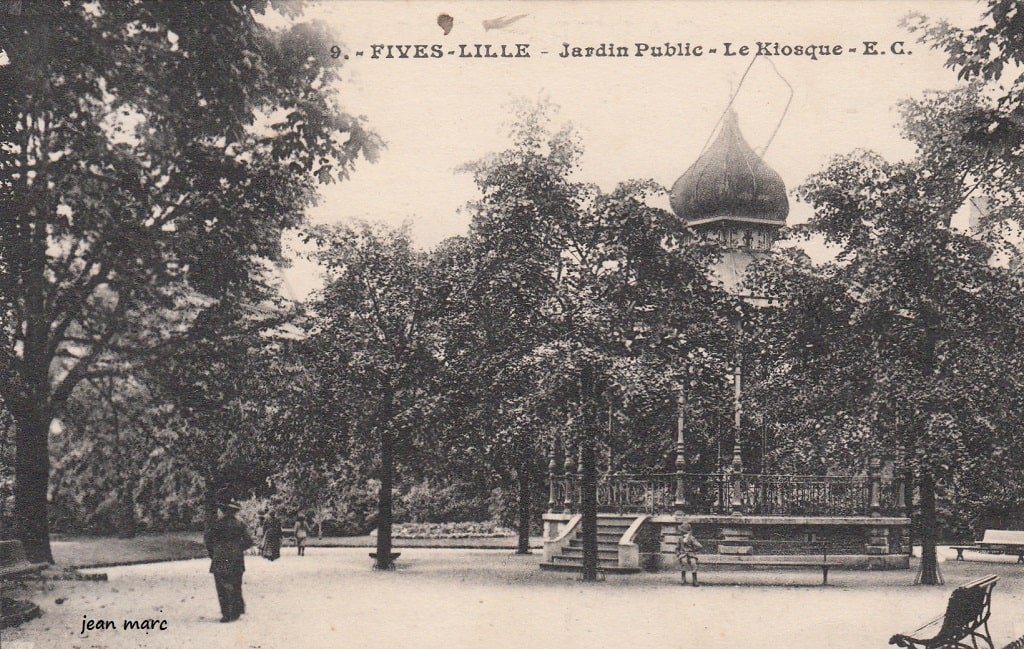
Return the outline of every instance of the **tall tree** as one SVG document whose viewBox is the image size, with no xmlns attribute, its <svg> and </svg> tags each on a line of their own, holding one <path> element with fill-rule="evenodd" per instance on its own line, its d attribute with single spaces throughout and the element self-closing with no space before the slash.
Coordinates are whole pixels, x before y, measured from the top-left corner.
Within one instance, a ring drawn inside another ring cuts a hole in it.
<svg viewBox="0 0 1024 649">
<path fill-rule="evenodd" d="M 1024 218 L 1020 206 L 1024 200 L 1024 72 L 1020 66 L 1024 61 L 1024 14 L 1016 0 L 986 0 L 979 24 L 963 27 L 915 13 L 908 16 L 903 22 L 911 31 L 919 34 L 921 41 L 948 53 L 947 66 L 957 71 L 959 77 L 970 84 L 954 93 L 947 99 L 942 92 L 933 94 L 931 102 L 922 102 L 921 107 L 931 110 L 919 110 L 917 117 L 908 120 L 908 130 L 919 130 L 924 137 L 916 137 L 920 155 L 931 168 L 943 168 L 949 175 L 962 174 L 976 183 L 978 192 L 986 199 L 986 220 L 990 222 L 1012 220 L 1022 225 Z M 937 120 L 944 120 L 946 128 L 929 127 Z M 958 110 L 947 110 L 949 103 L 958 104 Z"/>
<path fill-rule="evenodd" d="M 167 408 L 159 441 L 190 470 L 202 478 L 204 519 L 207 526 L 216 519 L 216 504 L 219 498 L 241 498 L 265 490 L 267 477 L 275 472 L 277 459 L 274 450 L 283 409 L 295 406 L 293 391 L 298 372 L 290 362 L 285 345 L 291 341 L 271 325 L 288 317 L 288 311 L 275 311 L 268 295 L 266 302 L 254 303 L 234 297 L 226 298 L 207 308 L 191 323 L 188 337 L 147 364 L 147 384 L 154 387 Z"/>
<path fill-rule="evenodd" d="M 0 44 L 7 58 L 0 71 L 0 211 L 0 300 L 4 314 L 0 390 L 16 422 L 15 524 L 31 559 L 52 561 L 47 526 L 48 430 L 77 383 L 98 373 L 107 354 L 152 351 L 124 348 L 118 340 L 133 317 L 151 303 L 168 303 L 168 289 L 185 289 L 215 300 L 239 292 L 258 278 L 261 260 L 279 258 L 281 229 L 297 226 L 319 183 L 343 177 L 360 153 L 372 153 L 378 141 L 338 106 L 339 61 L 330 57 L 326 29 L 299 21 L 300 3 L 233 0 L 181 3 L 92 1 L 22 3 L 0 19 Z M 265 19 L 272 8 L 285 20 Z"/>
<path fill-rule="evenodd" d="M 428 434 L 429 417 L 442 346 L 438 325 L 444 302 L 429 254 L 414 250 L 407 231 L 362 224 L 315 229 L 311 236 L 319 246 L 318 258 L 328 273 L 327 283 L 313 306 L 316 317 L 310 341 L 318 351 L 316 363 L 319 380 L 333 406 L 328 412 L 336 418 L 331 433 L 344 439 L 354 449 L 370 447 L 380 484 L 377 524 L 377 568 L 391 568 L 393 493 L 396 465 L 402 461 L 410 462 L 418 438 Z"/>
<path fill-rule="evenodd" d="M 715 251 L 689 241 L 681 223 L 669 213 L 649 206 L 650 198 L 663 189 L 648 181 L 627 181 L 608 193 L 573 179 L 582 147 L 570 128 L 552 129 L 552 107 L 543 104 L 522 106 L 512 129 L 512 147 L 471 167 L 482 195 L 472 206 L 474 219 L 470 241 L 475 259 L 471 307 L 482 338 L 476 358 L 485 403 L 499 415 L 491 418 L 491 435 L 505 441 L 517 463 L 537 454 L 539 441 L 554 433 L 567 449 L 580 449 L 582 482 L 583 579 L 593 580 L 597 574 L 596 497 L 598 444 L 609 444 L 609 416 L 631 407 L 636 414 L 652 410 L 635 404 L 661 403 L 661 431 L 651 430 L 654 448 L 671 440 L 665 432 L 677 399 L 666 394 L 665 385 L 682 383 L 689 369 L 696 375 L 721 361 L 726 307 L 725 294 L 711 286 L 706 269 Z M 636 444 L 646 433 L 630 426 Z M 520 464 L 517 473 L 526 478 L 530 472 Z"/>
<path fill-rule="evenodd" d="M 598 442 L 606 437 L 610 412 L 645 403 L 660 403 L 672 413 L 687 377 L 716 372 L 724 376 L 730 308 L 725 292 L 714 286 L 707 271 L 717 249 L 691 240 L 675 216 L 649 205 L 651 197 L 664 190 L 650 181 L 626 181 L 607 194 L 594 187 L 581 187 L 576 218 L 565 225 L 563 263 L 550 309 L 558 325 L 555 338 L 566 357 L 565 366 L 576 368 L 578 383 L 566 400 L 574 409 L 581 460 L 581 507 L 585 581 L 597 577 L 596 455 Z"/>
<path fill-rule="evenodd" d="M 963 173 L 951 176 L 918 160 L 893 164 L 867 152 L 836 157 L 824 171 L 813 175 L 797 191 L 816 211 L 807 228 L 840 247 L 839 262 L 818 269 L 798 258 L 778 260 L 754 280 L 782 300 L 772 369 L 765 376 L 763 395 L 789 395 L 784 413 L 763 402 L 760 407 L 804 426 L 802 434 L 824 448 L 828 463 L 841 463 L 882 449 L 912 470 L 920 495 L 919 529 L 923 546 L 922 583 L 937 584 L 936 543 L 938 539 L 937 498 L 967 470 L 995 453 L 1020 457 L 1020 447 L 1008 433 L 1016 426 L 1012 412 L 994 405 L 1020 401 L 1019 360 L 1012 351 L 1024 341 L 1024 319 L 1019 307 L 1024 295 L 1019 277 L 992 261 L 998 242 L 950 228 L 951 217 L 972 190 Z M 909 103 L 905 110 L 912 119 L 917 105 Z M 814 403 L 828 401 L 831 407 L 816 410 Z"/>
<path fill-rule="evenodd" d="M 553 109 L 549 104 L 520 101 L 512 106 L 511 147 L 464 167 L 473 177 L 481 196 L 468 206 L 472 216 L 462 288 L 465 327 L 453 330 L 452 350 L 456 350 L 449 365 L 467 388 L 463 418 L 468 436 L 477 436 L 474 445 L 488 449 L 487 459 L 517 496 L 518 553 L 528 553 L 533 510 L 531 495 L 538 491 L 534 481 L 542 453 L 539 428 L 515 402 L 535 389 L 519 361 L 548 336 L 554 324 L 547 310 L 554 292 L 564 247 L 562 231 L 575 214 L 578 191 L 570 178 L 578 163 L 580 144 L 570 128 L 553 128 Z"/>
</svg>

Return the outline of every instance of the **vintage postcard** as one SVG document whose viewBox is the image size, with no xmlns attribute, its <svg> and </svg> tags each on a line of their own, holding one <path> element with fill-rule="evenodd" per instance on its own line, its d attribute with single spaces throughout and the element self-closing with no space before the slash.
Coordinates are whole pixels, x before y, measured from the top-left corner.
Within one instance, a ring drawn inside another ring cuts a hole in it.
<svg viewBox="0 0 1024 649">
<path fill-rule="evenodd" d="M 792 647 L 1021 647 L 1024 641 L 1024 235 L 1024 7 L 1016 0 L 774 0 L 553 2 L 257 0 L 0 0 L 0 571 L 3 649 L 83 648 L 378 649 Z"/>
</svg>

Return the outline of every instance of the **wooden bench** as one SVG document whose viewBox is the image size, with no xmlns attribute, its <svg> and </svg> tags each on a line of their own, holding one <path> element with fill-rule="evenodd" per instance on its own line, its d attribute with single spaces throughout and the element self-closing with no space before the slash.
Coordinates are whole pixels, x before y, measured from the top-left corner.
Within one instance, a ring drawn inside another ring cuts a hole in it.
<svg viewBox="0 0 1024 649">
<path fill-rule="evenodd" d="M 744 555 L 700 554 L 696 555 L 698 566 L 734 568 L 772 567 L 779 568 L 807 568 L 812 567 L 821 569 L 823 578 L 822 585 L 827 585 L 828 574 L 830 569 L 842 564 L 829 560 L 828 553 L 829 548 L 827 542 L 808 546 L 808 550 L 820 550 L 820 558 L 816 557 L 784 555 Z M 800 545 L 809 545 L 802 542 Z"/>
<path fill-rule="evenodd" d="M 987 575 L 956 588 L 950 595 L 945 613 L 908 634 L 897 634 L 890 637 L 889 644 L 912 649 L 935 649 L 949 647 L 958 647 L 966 649 L 977 648 L 977 639 L 982 639 L 986 641 L 990 649 L 994 649 L 987 623 L 991 613 L 991 593 L 998 579 L 998 575 Z M 930 637 L 914 636 L 920 632 L 937 625 L 941 621 L 937 634 Z M 965 643 L 966 639 L 970 639 L 970 644 Z"/>
<path fill-rule="evenodd" d="M 986 530 L 981 541 L 971 545 L 950 546 L 957 551 L 957 560 L 964 561 L 963 552 L 967 550 L 1010 555 L 1017 554 L 1017 563 L 1024 563 L 1024 531 L 1016 530 Z"/>
<path fill-rule="evenodd" d="M 28 561 L 22 543 L 15 540 L 0 541 L 0 581 L 17 579 L 38 573 L 49 566 L 48 562 L 36 563 Z"/>
<path fill-rule="evenodd" d="M 756 567 L 797 568 L 815 567 L 822 569 L 823 585 L 827 585 L 828 573 L 831 568 L 838 567 L 839 563 L 829 561 L 825 555 L 821 558 L 808 559 L 804 558 L 787 558 L 783 556 L 718 555 L 697 555 L 698 569 L 705 567 L 745 568 Z"/>
</svg>

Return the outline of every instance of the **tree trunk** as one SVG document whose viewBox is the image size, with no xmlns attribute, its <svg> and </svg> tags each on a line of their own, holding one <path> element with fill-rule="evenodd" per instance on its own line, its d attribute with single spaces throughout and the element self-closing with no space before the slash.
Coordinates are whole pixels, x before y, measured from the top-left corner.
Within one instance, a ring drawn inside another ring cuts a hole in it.
<svg viewBox="0 0 1024 649">
<path fill-rule="evenodd" d="M 125 477 L 124 482 L 119 489 L 118 496 L 117 529 L 119 538 L 134 538 L 137 534 L 137 520 L 135 512 L 135 505 L 133 495 L 133 487 L 131 478 Z"/>
<path fill-rule="evenodd" d="M 52 401 L 50 374 L 53 352 L 49 350 L 51 323 L 46 318 L 46 230 L 42 220 L 34 220 L 31 238 L 27 243 L 30 263 L 23 276 L 26 288 L 22 370 L 18 381 L 19 387 L 13 391 L 5 384 L 4 394 L 17 396 L 5 399 L 17 425 L 15 457 L 14 523 L 29 561 L 54 563 L 49 538 L 48 505 L 47 501 L 50 466 L 48 435 L 55 413 L 63 404 Z M 45 162 L 37 180 L 45 183 Z"/>
<path fill-rule="evenodd" d="M 115 519 L 118 538 L 134 538 L 136 534 L 136 520 L 133 494 L 134 490 L 134 479 L 132 475 L 133 468 L 129 468 L 130 457 L 126 462 L 126 456 L 129 452 L 130 445 L 123 440 L 120 414 L 114 396 L 114 381 L 111 377 L 105 381 L 105 396 L 111 412 L 111 421 L 117 447 L 114 451 L 116 455 L 117 484 L 117 508 Z"/>
<path fill-rule="evenodd" d="M 381 450 L 380 488 L 378 503 L 378 518 L 375 569 L 391 569 L 394 565 L 391 557 L 392 547 L 392 493 L 394 453 L 392 435 L 387 431 L 382 431 L 380 436 Z"/>
<path fill-rule="evenodd" d="M 48 509 L 47 497 L 50 465 L 48 453 L 48 433 L 52 418 L 41 412 L 39 406 L 29 405 L 25 412 L 15 413 L 17 430 L 15 456 L 14 521 L 18 539 L 22 542 L 29 561 L 54 563 L 49 538 Z"/>
<path fill-rule="evenodd" d="M 530 554 L 531 508 L 530 490 L 532 487 L 530 477 L 530 469 L 526 451 L 521 448 L 518 472 L 518 519 L 517 523 L 518 533 L 518 541 L 516 554 L 523 555 Z"/>
<path fill-rule="evenodd" d="M 922 547 L 921 572 L 919 583 L 923 585 L 937 585 L 941 583 L 938 574 L 938 569 L 936 548 L 938 533 L 935 486 L 933 477 L 929 474 L 922 474 L 919 479 L 920 499 L 920 531 Z"/>
<path fill-rule="evenodd" d="M 912 471 L 907 470 L 905 476 L 905 485 L 904 489 L 906 509 L 902 513 L 908 518 L 913 519 L 915 508 L 914 502 L 915 498 L 916 484 L 914 476 Z M 914 531 L 914 525 L 908 526 L 908 545 L 907 552 L 909 557 L 914 557 L 914 544 L 915 540 Z"/>
<path fill-rule="evenodd" d="M 581 499 L 583 560 L 582 577 L 583 581 L 596 581 L 598 572 L 597 502 L 597 473 L 594 431 L 591 427 L 586 432 L 581 444 L 581 460 L 582 470 Z"/>
<path fill-rule="evenodd" d="M 598 411 L 598 393 L 593 368 L 585 365 L 580 380 L 583 430 L 580 444 L 581 456 L 581 502 L 582 574 L 583 581 L 596 581 L 598 573 L 597 500 L 597 474 L 596 441 L 599 434 Z"/>
</svg>

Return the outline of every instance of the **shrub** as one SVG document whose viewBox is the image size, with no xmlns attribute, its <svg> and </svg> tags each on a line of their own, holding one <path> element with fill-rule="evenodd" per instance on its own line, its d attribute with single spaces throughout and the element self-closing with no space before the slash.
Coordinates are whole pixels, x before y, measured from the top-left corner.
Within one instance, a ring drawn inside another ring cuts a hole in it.
<svg viewBox="0 0 1024 649">
<path fill-rule="evenodd" d="M 397 498 L 395 513 L 396 521 L 419 523 L 464 522 L 484 520 L 488 519 L 488 499 L 480 494 L 471 484 L 459 483 L 439 487 L 426 481 L 414 485 L 404 494 Z"/>
<path fill-rule="evenodd" d="M 486 521 L 484 522 L 406 523 L 396 524 L 392 529 L 392 537 L 398 539 L 431 539 L 496 538 L 513 536 L 514 532 L 510 529 L 500 526 L 493 522 Z M 370 534 L 375 535 L 376 529 Z"/>
</svg>

